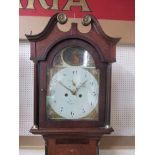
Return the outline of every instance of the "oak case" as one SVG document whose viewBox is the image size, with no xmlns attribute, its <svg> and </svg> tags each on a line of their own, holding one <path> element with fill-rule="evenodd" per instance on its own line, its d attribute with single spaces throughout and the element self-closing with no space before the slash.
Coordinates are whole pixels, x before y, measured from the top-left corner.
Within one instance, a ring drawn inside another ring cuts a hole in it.
<svg viewBox="0 0 155 155">
<path fill-rule="evenodd" d="M 91 29 L 88 33 L 84 34 L 78 31 L 76 23 L 72 23 L 71 28 L 68 32 L 61 32 L 57 26 L 57 22 L 61 23 L 58 19 L 59 14 L 55 14 L 50 20 L 46 27 L 40 34 L 36 35 L 26 35 L 27 39 L 31 42 L 31 59 L 34 63 L 34 125 L 30 131 L 34 134 L 40 134 L 44 137 L 46 145 L 46 154 L 51 155 L 67 155 L 84 155 L 82 154 L 96 155 L 98 149 L 97 145 L 99 140 L 103 134 L 110 134 L 113 130 L 110 126 L 110 115 L 111 93 L 111 65 L 116 59 L 116 44 L 121 38 L 113 38 L 106 35 L 102 30 L 100 25 L 95 17 L 91 15 L 88 15 L 83 19 L 90 19 Z M 47 71 L 49 67 L 53 67 L 52 63 L 57 53 L 68 46 L 73 47 L 80 47 L 86 49 L 93 58 L 96 68 L 100 71 L 98 110 L 98 120 L 92 120 L 64 119 L 60 120 L 52 119 L 48 119 L 46 115 L 46 105 L 47 83 Z M 66 17 L 63 14 L 62 17 Z M 86 22 L 87 24 L 87 20 L 83 20 Z"/>
</svg>

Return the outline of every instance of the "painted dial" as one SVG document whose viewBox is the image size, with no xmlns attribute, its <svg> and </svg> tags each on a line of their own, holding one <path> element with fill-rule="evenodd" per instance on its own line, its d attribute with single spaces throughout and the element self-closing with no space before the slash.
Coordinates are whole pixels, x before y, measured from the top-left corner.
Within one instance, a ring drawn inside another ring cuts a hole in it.
<svg viewBox="0 0 155 155">
<path fill-rule="evenodd" d="M 50 82 L 51 92 L 51 96 L 48 96 L 48 102 L 52 108 L 57 114 L 66 119 L 78 119 L 86 116 L 93 111 L 98 103 L 98 98 L 99 88 L 98 83 L 96 79 L 90 72 L 85 69 L 78 67 L 69 67 L 61 70 L 56 73 L 53 77 Z"/>
</svg>

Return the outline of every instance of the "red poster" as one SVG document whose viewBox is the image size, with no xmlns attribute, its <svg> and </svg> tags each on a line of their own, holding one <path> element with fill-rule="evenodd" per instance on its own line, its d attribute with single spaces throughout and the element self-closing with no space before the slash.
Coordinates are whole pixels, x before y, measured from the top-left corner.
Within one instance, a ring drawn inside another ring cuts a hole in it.
<svg viewBox="0 0 155 155">
<path fill-rule="evenodd" d="M 65 13 L 68 17 L 73 17 L 78 18 L 82 17 L 86 14 L 91 14 L 95 15 L 98 19 L 104 19 L 123 20 L 134 20 L 135 18 L 135 0 L 20 0 L 19 13 L 20 16 L 51 16 L 56 13 L 61 12 Z"/>
</svg>

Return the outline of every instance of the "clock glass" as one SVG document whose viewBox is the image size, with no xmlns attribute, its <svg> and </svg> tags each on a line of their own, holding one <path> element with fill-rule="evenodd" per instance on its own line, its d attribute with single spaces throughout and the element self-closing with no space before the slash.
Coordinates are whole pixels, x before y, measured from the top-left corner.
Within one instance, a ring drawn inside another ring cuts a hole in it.
<svg viewBox="0 0 155 155">
<path fill-rule="evenodd" d="M 48 69 L 47 74 L 47 86 L 46 107 L 47 119 L 54 119 L 87 120 L 98 120 L 99 96 L 99 70 L 95 66 L 94 60 L 90 53 L 86 50 L 80 47 L 68 47 L 63 49 L 56 55 L 53 61 L 52 67 Z"/>
</svg>

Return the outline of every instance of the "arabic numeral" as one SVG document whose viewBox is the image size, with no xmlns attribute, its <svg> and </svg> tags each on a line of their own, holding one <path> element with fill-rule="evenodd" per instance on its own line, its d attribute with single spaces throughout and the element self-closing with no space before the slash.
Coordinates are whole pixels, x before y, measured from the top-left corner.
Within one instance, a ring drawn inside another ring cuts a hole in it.
<svg viewBox="0 0 155 155">
<path fill-rule="evenodd" d="M 91 106 L 93 106 L 93 103 L 91 101 Z"/>
<path fill-rule="evenodd" d="M 89 82 L 91 83 L 89 84 L 93 86 L 95 84 L 93 82 Z"/>
<path fill-rule="evenodd" d="M 74 76 L 75 75 L 77 74 L 77 70 L 75 70 L 72 72 Z"/>
<path fill-rule="evenodd" d="M 92 93 L 93 96 L 96 96 L 97 94 L 94 90 Z"/>
<path fill-rule="evenodd" d="M 84 108 L 82 110 L 84 114 L 86 112 Z"/>
<path fill-rule="evenodd" d="M 63 111 L 63 107 L 61 107 L 60 109 L 61 113 Z"/>
<path fill-rule="evenodd" d="M 74 113 L 72 112 L 71 111 L 71 116 L 74 117 Z"/>
</svg>

